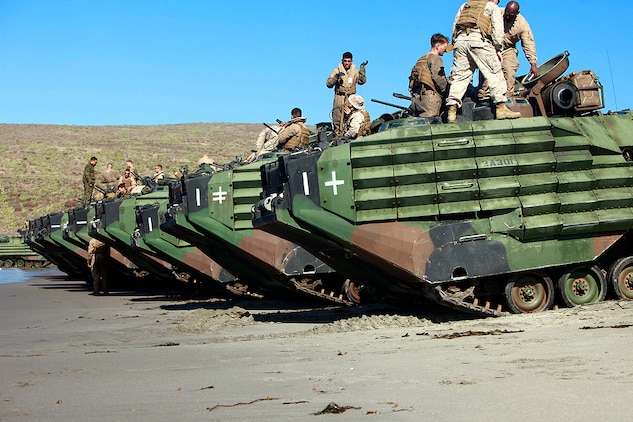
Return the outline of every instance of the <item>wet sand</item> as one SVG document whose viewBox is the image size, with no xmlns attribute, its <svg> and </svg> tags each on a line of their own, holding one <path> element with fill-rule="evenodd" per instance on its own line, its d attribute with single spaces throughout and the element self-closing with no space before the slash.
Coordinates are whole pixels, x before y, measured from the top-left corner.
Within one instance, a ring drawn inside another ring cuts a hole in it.
<svg viewBox="0 0 633 422">
<path fill-rule="evenodd" d="M 499 318 L 454 320 L 456 314 L 433 311 L 414 315 L 379 306 L 352 309 L 318 308 L 268 301 L 186 300 L 161 293 L 115 291 L 113 295 L 92 297 L 83 282 L 67 281 L 60 272 L 44 272 L 22 283 L 0 284 L 0 421 L 80 420 L 311 420 L 315 418 L 448 421 L 465 420 L 552 420 L 556 421 L 631 420 L 632 413 L 627 404 L 633 382 L 630 352 L 633 341 L 633 302 L 611 301 L 585 307 Z M 331 402 L 346 410 L 338 415 L 315 416 Z"/>
</svg>

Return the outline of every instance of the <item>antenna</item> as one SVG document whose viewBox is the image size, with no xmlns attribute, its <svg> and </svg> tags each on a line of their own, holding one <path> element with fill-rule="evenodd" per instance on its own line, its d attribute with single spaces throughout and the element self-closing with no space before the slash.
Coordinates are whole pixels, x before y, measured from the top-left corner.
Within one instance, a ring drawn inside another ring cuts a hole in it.
<svg viewBox="0 0 633 422">
<path fill-rule="evenodd" d="M 606 52 L 609 68 L 612 86 L 612 88 L 615 104 L 615 111 L 619 110 L 617 103 L 616 90 L 615 91 L 614 81 L 613 77 L 612 70 L 609 53 L 607 48 Z"/>
</svg>

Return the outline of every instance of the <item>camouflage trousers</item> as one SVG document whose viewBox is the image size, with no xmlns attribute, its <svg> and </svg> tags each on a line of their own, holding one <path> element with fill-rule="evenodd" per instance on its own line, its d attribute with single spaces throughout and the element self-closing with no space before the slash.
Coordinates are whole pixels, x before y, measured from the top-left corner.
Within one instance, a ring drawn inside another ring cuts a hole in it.
<svg viewBox="0 0 633 422">
<path fill-rule="evenodd" d="M 92 193 L 94 188 L 93 185 L 85 184 L 84 183 L 84 188 L 83 203 L 86 207 L 91 201 Z"/>
<path fill-rule="evenodd" d="M 108 270 L 107 266 L 108 256 L 105 254 L 94 254 L 92 262 L 91 271 L 93 282 L 93 292 L 98 295 L 100 291 L 108 294 Z"/>
<path fill-rule="evenodd" d="M 443 100 L 442 96 L 429 88 L 422 93 L 412 93 L 410 107 L 414 112 L 416 116 L 423 117 L 432 117 L 439 116 Z"/>
<path fill-rule="evenodd" d="M 504 77 L 507 86 L 506 97 L 514 96 L 516 79 L 515 80 L 516 73 L 519 67 L 518 52 L 516 48 L 510 48 L 502 51 L 502 56 L 503 60 L 501 64 Z M 478 96 L 481 99 L 490 97 L 490 92 L 487 80 L 483 80 L 483 76 L 480 74 L 480 88 Z"/>
<path fill-rule="evenodd" d="M 461 106 L 462 99 L 471 81 L 474 70 L 478 68 L 488 82 L 490 87 L 491 96 L 495 104 L 507 100 L 505 94 L 507 87 L 503 74 L 500 61 L 492 44 L 489 40 L 483 38 L 479 32 L 474 31 L 469 34 L 462 33 L 457 36 L 453 52 L 453 63 L 451 71 L 452 80 L 446 104 Z"/>
</svg>

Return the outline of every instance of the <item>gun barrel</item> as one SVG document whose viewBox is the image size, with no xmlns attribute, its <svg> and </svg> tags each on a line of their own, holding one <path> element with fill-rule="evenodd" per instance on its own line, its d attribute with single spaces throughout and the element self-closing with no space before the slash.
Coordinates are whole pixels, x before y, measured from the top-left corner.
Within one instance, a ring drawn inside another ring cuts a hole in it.
<svg viewBox="0 0 633 422">
<path fill-rule="evenodd" d="M 374 102 L 392 107 L 397 108 L 401 110 L 407 110 L 410 108 L 402 106 L 387 102 L 375 99 L 372 98 L 371 101 Z"/>
<path fill-rule="evenodd" d="M 411 97 L 403 94 L 393 92 L 395 93 L 391 94 L 396 98 L 411 101 Z"/>
<path fill-rule="evenodd" d="M 272 127 L 266 123 L 264 121 L 263 125 L 265 126 L 276 134 L 278 134 L 278 131 L 276 130 Z"/>
</svg>

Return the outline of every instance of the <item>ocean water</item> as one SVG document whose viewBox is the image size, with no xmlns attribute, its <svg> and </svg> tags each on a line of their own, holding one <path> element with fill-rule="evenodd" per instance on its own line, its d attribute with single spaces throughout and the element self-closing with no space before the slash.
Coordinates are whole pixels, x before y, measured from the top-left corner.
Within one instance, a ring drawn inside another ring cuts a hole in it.
<svg viewBox="0 0 633 422">
<path fill-rule="evenodd" d="M 25 270 L 14 268 L 0 268 L 0 284 L 16 283 L 28 281 L 30 279 L 36 276 L 40 276 L 48 273 L 58 271 L 53 269 L 35 270 Z"/>
</svg>

